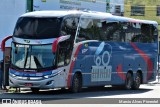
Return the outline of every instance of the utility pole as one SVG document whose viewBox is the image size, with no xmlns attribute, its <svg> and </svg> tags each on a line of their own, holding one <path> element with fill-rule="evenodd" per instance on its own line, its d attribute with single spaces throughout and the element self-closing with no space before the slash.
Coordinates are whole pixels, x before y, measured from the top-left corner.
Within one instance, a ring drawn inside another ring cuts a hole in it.
<svg viewBox="0 0 160 107">
<path fill-rule="evenodd" d="M 33 10 L 33 0 L 26 0 L 27 4 L 27 12 L 32 12 Z"/>
</svg>

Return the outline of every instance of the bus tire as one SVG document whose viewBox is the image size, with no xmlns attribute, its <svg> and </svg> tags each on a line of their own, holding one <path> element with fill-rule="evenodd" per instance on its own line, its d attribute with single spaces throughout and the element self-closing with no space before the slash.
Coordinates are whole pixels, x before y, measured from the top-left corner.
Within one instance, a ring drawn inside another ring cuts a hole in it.
<svg viewBox="0 0 160 107">
<path fill-rule="evenodd" d="M 34 93 L 38 93 L 39 92 L 39 88 L 31 88 L 31 91 Z"/>
<path fill-rule="evenodd" d="M 136 74 L 136 75 L 133 85 L 133 89 L 137 90 L 138 89 L 139 89 L 141 82 L 141 75 L 138 71 Z"/>
<path fill-rule="evenodd" d="M 126 76 L 125 85 L 125 89 L 129 90 L 132 89 L 133 85 L 133 78 L 132 74 L 128 72 Z"/>
<path fill-rule="evenodd" d="M 71 91 L 74 93 L 80 92 L 82 88 L 82 76 L 80 74 L 76 73 L 75 75 L 74 73 L 72 84 Z"/>
</svg>

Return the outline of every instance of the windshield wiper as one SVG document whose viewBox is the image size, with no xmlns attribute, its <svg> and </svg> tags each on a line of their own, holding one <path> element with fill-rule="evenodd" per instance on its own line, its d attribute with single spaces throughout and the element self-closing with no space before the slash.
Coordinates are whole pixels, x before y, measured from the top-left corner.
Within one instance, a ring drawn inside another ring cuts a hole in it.
<svg viewBox="0 0 160 107">
<path fill-rule="evenodd" d="M 28 57 L 28 52 L 29 54 L 28 49 L 27 47 L 27 51 L 26 56 L 24 62 L 24 68 L 26 68 L 27 61 Z"/>
<path fill-rule="evenodd" d="M 42 65 L 41 64 L 37 58 L 37 57 L 34 56 L 34 60 L 36 64 L 37 68 L 42 68 Z"/>
</svg>

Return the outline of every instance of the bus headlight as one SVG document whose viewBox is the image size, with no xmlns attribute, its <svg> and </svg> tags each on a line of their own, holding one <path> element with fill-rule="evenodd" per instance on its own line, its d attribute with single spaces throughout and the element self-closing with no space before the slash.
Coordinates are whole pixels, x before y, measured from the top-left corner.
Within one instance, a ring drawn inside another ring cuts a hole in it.
<svg viewBox="0 0 160 107">
<path fill-rule="evenodd" d="M 64 70 L 61 70 L 57 72 L 52 72 L 52 74 L 50 75 L 45 75 L 44 78 L 47 79 L 53 77 L 57 75 L 61 75 L 59 74 Z"/>
<path fill-rule="evenodd" d="M 44 78 L 48 79 L 48 78 L 52 77 L 49 75 L 45 75 Z"/>
<path fill-rule="evenodd" d="M 11 73 L 10 72 L 10 76 L 15 77 L 16 77 L 16 75 Z"/>
</svg>

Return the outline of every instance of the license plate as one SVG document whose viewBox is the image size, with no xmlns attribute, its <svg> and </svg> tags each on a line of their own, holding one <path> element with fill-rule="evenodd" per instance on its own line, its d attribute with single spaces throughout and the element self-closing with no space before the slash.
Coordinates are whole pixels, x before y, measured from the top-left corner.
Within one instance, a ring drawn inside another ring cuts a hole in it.
<svg viewBox="0 0 160 107">
<path fill-rule="evenodd" d="M 25 86 L 30 87 L 34 85 L 31 83 L 25 83 Z"/>
</svg>

